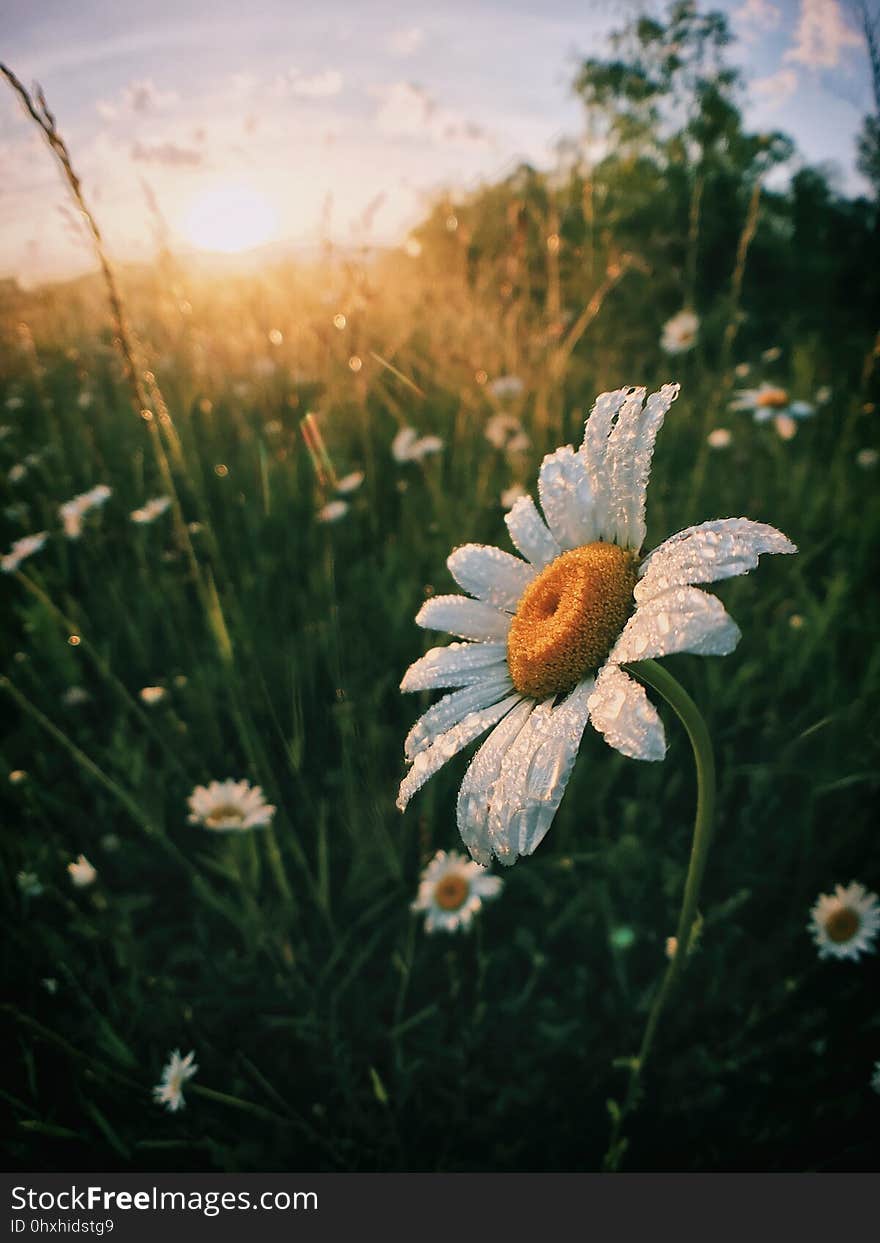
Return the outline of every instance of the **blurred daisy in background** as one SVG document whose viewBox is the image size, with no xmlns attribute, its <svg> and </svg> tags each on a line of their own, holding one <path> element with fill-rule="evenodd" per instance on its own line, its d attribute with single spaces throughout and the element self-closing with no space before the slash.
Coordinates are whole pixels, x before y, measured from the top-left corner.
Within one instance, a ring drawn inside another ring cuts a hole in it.
<svg viewBox="0 0 880 1243">
<path fill-rule="evenodd" d="M 153 1089 L 153 1097 L 156 1103 L 165 1105 L 169 1112 L 175 1112 L 185 1107 L 185 1101 L 183 1095 L 183 1085 L 196 1074 L 199 1068 L 194 1062 L 194 1050 L 182 1058 L 178 1049 L 174 1050 L 162 1071 L 160 1082 Z"/>
<path fill-rule="evenodd" d="M 348 513 L 349 507 L 349 503 L 339 499 L 328 502 L 317 511 L 316 518 L 319 523 L 332 523 L 340 520 Z"/>
<path fill-rule="evenodd" d="M 166 687 L 158 686 L 144 686 L 139 693 L 139 697 L 146 705 L 151 706 L 158 704 L 166 697 L 167 693 Z"/>
<path fill-rule="evenodd" d="M 506 510 L 510 510 L 518 499 L 527 495 L 524 487 L 520 483 L 515 483 L 503 490 L 500 497 L 501 507 Z"/>
<path fill-rule="evenodd" d="M 147 501 L 143 506 L 131 512 L 130 519 L 135 523 L 141 525 L 151 523 L 162 514 L 168 510 L 171 504 L 171 499 L 167 496 L 161 496 Z"/>
<path fill-rule="evenodd" d="M 640 551 L 645 534 L 645 497 L 656 436 L 679 388 L 669 383 L 647 398 L 645 388 L 622 389 L 600 395 L 587 422 L 581 448 L 566 446 L 545 457 L 538 476 L 543 519 L 530 496 L 518 499 L 504 520 L 522 559 L 494 547 L 470 544 L 457 548 L 446 561 L 452 576 L 469 595 L 439 595 L 427 600 L 415 618 L 418 625 L 466 640 L 430 650 L 407 670 L 400 687 L 405 692 L 456 687 L 416 721 L 403 746 L 410 769 L 400 785 L 397 804 L 402 811 L 421 786 L 449 759 L 488 730 L 492 731 L 472 760 L 459 791 L 456 816 L 462 838 L 475 861 L 486 865 L 494 855 L 506 865 L 533 852 L 543 839 L 560 805 L 587 721 L 621 754 L 647 761 L 663 760 L 667 748 L 663 726 L 643 687 L 622 665 L 681 652 L 719 656 L 733 651 L 741 634 L 718 599 L 692 586 L 749 572 L 763 553 L 794 553 L 796 547 L 775 528 L 743 518 L 720 519 L 683 530 L 642 559 Z"/>
<path fill-rule="evenodd" d="M 795 435 L 797 421 L 811 417 L 815 414 L 815 406 L 809 402 L 792 400 L 787 389 L 763 381 L 757 388 L 737 390 L 730 404 L 731 410 L 751 412 L 756 423 L 774 422 L 777 431 L 782 439 L 789 440 Z"/>
<path fill-rule="evenodd" d="M 83 519 L 90 511 L 102 507 L 112 494 L 112 490 L 106 485 L 100 484 L 60 505 L 58 513 L 62 520 L 65 535 L 70 539 L 78 539 L 82 531 Z"/>
<path fill-rule="evenodd" d="M 485 429 L 485 438 L 493 447 L 508 454 L 522 453 L 528 450 L 531 445 L 530 439 L 526 433 L 520 420 L 515 416 L 508 413 L 500 412 L 491 416 L 487 422 Z"/>
<path fill-rule="evenodd" d="M 682 309 L 664 324 L 661 336 L 661 348 L 671 356 L 690 351 L 696 343 L 699 327 L 699 319 L 693 311 L 686 309 Z"/>
<path fill-rule="evenodd" d="M 707 442 L 710 448 L 717 450 L 722 450 L 728 448 L 732 442 L 732 434 L 727 428 L 715 428 L 707 435 Z"/>
<path fill-rule="evenodd" d="M 392 455 L 397 462 L 402 463 L 422 460 L 425 456 L 443 451 L 443 442 L 439 437 L 431 435 L 420 437 L 414 428 L 408 426 L 401 429 L 395 436 L 392 442 L 391 449 Z"/>
<path fill-rule="evenodd" d="M 523 382 L 519 377 L 512 375 L 503 375 L 490 380 L 486 386 L 486 390 L 499 402 L 513 401 L 523 395 L 525 387 Z"/>
<path fill-rule="evenodd" d="M 338 481 L 336 488 L 337 493 L 341 495 L 348 495 L 358 490 L 363 483 L 365 476 L 363 471 L 355 471 L 346 475 Z"/>
<path fill-rule="evenodd" d="M 423 870 L 416 900 L 412 904 L 412 911 L 425 913 L 425 929 L 429 934 L 438 931 L 451 932 L 467 929 L 484 901 L 498 897 L 504 884 L 501 879 L 488 873 L 486 869 L 456 852 L 447 853 L 441 849 Z"/>
<path fill-rule="evenodd" d="M 8 778 L 9 782 L 14 785 L 21 784 L 27 780 L 27 774 L 25 770 L 16 769 L 11 771 Z"/>
<path fill-rule="evenodd" d="M 244 830 L 269 825 L 277 808 L 266 802 L 261 787 L 252 785 L 246 780 L 228 779 L 224 781 L 211 781 L 208 786 L 197 785 L 188 798 L 189 822 L 215 831 Z"/>
<path fill-rule="evenodd" d="M 860 883 L 852 882 L 848 887 L 837 885 L 833 895 L 820 894 L 812 909 L 808 927 L 818 948 L 820 960 L 831 957 L 856 961 L 862 953 L 873 952 L 875 939 L 880 929 L 880 906 L 877 895 L 869 891 Z"/>
<path fill-rule="evenodd" d="M 97 871 L 84 855 L 80 854 L 75 861 L 70 862 L 67 866 L 67 870 L 74 886 L 78 888 L 85 888 L 91 886 L 97 878 Z"/>
<path fill-rule="evenodd" d="M 65 707 L 78 707 L 89 701 L 91 697 L 89 693 L 84 687 L 75 685 L 66 689 L 61 698 Z"/>
<path fill-rule="evenodd" d="M 48 532 L 44 531 L 20 538 L 13 543 L 9 552 L 0 558 L 0 569 L 7 574 L 17 570 L 22 561 L 42 549 L 48 537 Z"/>
<path fill-rule="evenodd" d="M 856 463 L 862 470 L 869 470 L 875 468 L 880 459 L 880 455 L 876 449 L 872 448 L 862 448 L 856 455 Z"/>
</svg>

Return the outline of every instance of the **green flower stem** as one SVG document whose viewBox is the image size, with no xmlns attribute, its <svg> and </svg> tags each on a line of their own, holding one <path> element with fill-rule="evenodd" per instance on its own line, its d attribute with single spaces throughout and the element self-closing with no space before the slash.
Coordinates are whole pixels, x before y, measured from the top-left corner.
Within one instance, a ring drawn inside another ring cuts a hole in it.
<svg viewBox="0 0 880 1243">
<path fill-rule="evenodd" d="M 697 802 L 690 858 L 676 934 L 676 947 L 650 1009 L 638 1054 L 630 1063 L 630 1075 L 626 1095 L 621 1106 L 612 1108 L 612 1134 L 603 1164 L 605 1171 L 617 1171 L 626 1148 L 623 1130 L 625 1121 L 637 1105 L 641 1095 L 641 1081 L 663 1010 L 682 972 L 699 925 L 698 902 L 712 835 L 715 800 L 715 767 L 711 741 L 706 724 L 696 705 L 680 684 L 663 666 L 651 659 L 627 666 L 628 671 L 660 694 L 673 709 L 685 727 L 693 750 L 697 781 Z"/>
</svg>

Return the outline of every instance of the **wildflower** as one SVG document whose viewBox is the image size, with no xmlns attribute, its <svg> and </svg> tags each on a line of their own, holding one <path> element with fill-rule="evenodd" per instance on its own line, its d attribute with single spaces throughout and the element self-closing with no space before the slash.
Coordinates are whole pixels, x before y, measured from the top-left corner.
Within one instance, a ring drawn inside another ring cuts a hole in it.
<svg viewBox="0 0 880 1243">
<path fill-rule="evenodd" d="M 877 895 L 870 892 L 860 883 L 852 882 L 847 888 L 837 884 L 833 895 L 820 894 L 812 909 L 808 927 L 819 950 L 819 959 L 831 957 L 856 961 L 862 952 L 873 952 L 873 943 L 880 929 L 880 906 Z"/>
<path fill-rule="evenodd" d="M 775 346 L 764 350 L 761 355 L 763 362 L 770 363 L 777 361 L 782 355 L 782 351 L 781 347 Z"/>
<path fill-rule="evenodd" d="M 862 469 L 867 470 L 875 468 L 880 457 L 877 450 L 873 448 L 862 448 L 856 455 L 856 464 Z"/>
<path fill-rule="evenodd" d="M 429 454 L 436 453 L 442 450 L 443 442 L 439 437 L 431 436 L 419 437 L 415 429 L 409 426 L 401 429 L 395 436 L 392 442 L 391 449 L 392 455 L 397 462 L 402 463 L 420 460 Z"/>
<path fill-rule="evenodd" d="M 70 539 L 77 539 L 81 535 L 83 517 L 92 510 L 101 507 L 112 494 L 112 490 L 107 486 L 102 484 L 74 497 L 60 506 L 58 511 L 62 521 L 65 535 Z"/>
<path fill-rule="evenodd" d="M 732 434 L 727 428 L 716 428 L 711 431 L 707 437 L 707 442 L 710 448 L 717 450 L 722 450 L 728 448 L 732 442 Z"/>
<path fill-rule="evenodd" d="M 97 871 L 84 855 L 80 854 L 75 861 L 68 863 L 67 869 L 74 887 L 85 888 L 91 886 L 97 878 Z"/>
<path fill-rule="evenodd" d="M 44 545 L 48 537 L 48 532 L 44 531 L 32 535 L 26 536 L 14 541 L 9 552 L 0 558 L 0 569 L 5 573 L 11 573 L 18 569 L 21 562 L 40 550 Z"/>
<path fill-rule="evenodd" d="M 828 403 L 832 396 L 832 391 L 831 387 L 827 385 L 822 385 L 816 391 L 815 396 L 815 400 L 817 404 L 823 405 Z"/>
<path fill-rule="evenodd" d="M 338 481 L 336 489 L 337 493 L 347 495 L 359 489 L 364 480 L 365 476 L 363 471 L 356 471 L 348 474 Z"/>
<path fill-rule="evenodd" d="M 80 686 L 71 686 L 62 694 L 62 701 L 65 707 L 77 707 L 89 701 L 90 697 L 89 692 L 84 688 Z"/>
<path fill-rule="evenodd" d="M 506 510 L 510 510 L 518 499 L 526 495 L 525 490 L 522 485 L 518 483 L 514 483 L 509 487 L 502 491 L 500 499 L 502 508 Z"/>
<path fill-rule="evenodd" d="M 196 785 L 188 799 L 189 822 L 215 831 L 232 830 L 242 830 L 269 825 L 277 808 L 266 803 L 261 786 L 251 786 L 247 780 L 228 779 L 222 782 L 213 781 L 207 786 Z"/>
<path fill-rule="evenodd" d="M 333 500 L 324 505 L 317 513 L 316 517 L 318 522 L 325 523 L 330 523 L 338 521 L 344 517 L 348 512 L 349 506 L 347 502 L 340 500 Z"/>
<path fill-rule="evenodd" d="M 744 378 L 749 374 L 751 369 L 750 364 L 746 363 L 739 363 L 734 369 L 734 374 L 739 378 Z"/>
<path fill-rule="evenodd" d="M 791 439 L 794 434 L 793 421 L 810 417 L 815 414 L 815 408 L 812 404 L 802 401 L 793 401 L 786 389 L 765 382 L 755 389 L 743 389 L 736 392 L 731 403 L 731 409 L 739 411 L 751 411 L 755 422 L 764 423 L 773 420 L 782 439 Z"/>
<path fill-rule="evenodd" d="M 9 774 L 8 779 L 11 784 L 15 785 L 22 784 L 27 778 L 27 774 L 25 770 L 12 770 Z"/>
<path fill-rule="evenodd" d="M 153 1096 L 156 1103 L 165 1105 L 169 1112 L 175 1112 L 185 1107 L 185 1102 L 182 1091 L 184 1083 L 193 1077 L 199 1069 L 194 1062 L 194 1050 L 181 1059 L 180 1050 L 174 1050 L 162 1071 L 160 1082 L 153 1089 Z"/>
<path fill-rule="evenodd" d="M 671 960 L 676 956 L 678 948 L 678 940 L 676 936 L 670 936 L 666 938 L 665 947 L 665 953 L 667 958 Z"/>
<path fill-rule="evenodd" d="M 15 484 L 20 482 L 26 477 L 28 468 L 24 462 L 15 464 L 11 467 L 8 473 L 8 480 L 10 484 Z"/>
<path fill-rule="evenodd" d="M 25 898 L 37 898 L 43 894 L 44 888 L 38 877 L 35 873 L 28 871 L 18 871 L 16 879 L 19 890 Z"/>
<path fill-rule="evenodd" d="M 490 381 L 486 386 L 487 390 L 500 402 L 515 400 L 524 393 L 524 383 L 519 377 L 511 375 L 502 375 Z"/>
<path fill-rule="evenodd" d="M 804 616 L 798 613 L 792 613 L 788 620 L 788 623 L 791 629 L 797 631 L 803 629 L 806 623 Z"/>
<path fill-rule="evenodd" d="M 644 502 L 656 434 L 679 389 L 670 383 L 644 401 L 645 389 L 623 389 L 600 395 L 588 420 L 581 449 L 566 446 L 545 457 L 538 478 L 543 520 L 530 496 L 519 499 L 505 518 L 512 539 L 525 561 L 496 548 L 470 544 L 454 550 L 447 563 L 455 580 L 471 596 L 442 595 L 426 600 L 415 620 L 426 629 L 445 629 L 467 642 L 433 649 L 411 666 L 400 685 L 403 691 L 458 687 L 417 720 L 404 743 L 410 769 L 400 786 L 397 805 L 402 811 L 419 788 L 458 751 L 493 728 L 469 766 L 458 796 L 457 815 L 460 832 L 473 858 L 484 865 L 495 855 L 505 864 L 534 851 L 547 832 L 560 803 L 588 720 L 611 746 L 635 759 L 662 761 L 666 748 L 663 726 L 643 687 L 622 668 L 628 663 L 684 651 L 705 655 L 728 654 L 741 635 L 718 599 L 692 586 L 748 572 L 762 553 L 794 553 L 794 544 L 772 527 L 742 518 L 716 520 L 678 532 L 642 560 L 640 549 L 645 533 Z"/>
<path fill-rule="evenodd" d="M 166 697 L 167 693 L 166 689 L 161 686 L 144 686 L 139 693 L 139 697 L 146 705 L 151 706 L 158 704 Z"/>
<path fill-rule="evenodd" d="M 77 400 L 77 404 L 80 410 L 85 410 L 90 408 L 94 400 L 91 392 L 87 390 L 82 390 L 79 394 Z"/>
<path fill-rule="evenodd" d="M 171 498 L 164 495 L 147 501 L 144 506 L 131 512 L 130 519 L 137 524 L 147 524 L 152 522 L 169 508 L 171 504 Z"/>
<path fill-rule="evenodd" d="M 493 415 L 487 422 L 485 429 L 485 436 L 488 442 L 495 448 L 510 454 L 527 451 L 532 443 L 525 432 L 521 421 L 512 414 L 500 412 Z"/>
<path fill-rule="evenodd" d="M 4 440 L 9 436 L 13 434 L 13 428 L 8 425 L 0 425 L 0 441 Z"/>
<path fill-rule="evenodd" d="M 691 350 L 696 343 L 699 327 L 699 319 L 693 311 L 686 309 L 682 309 L 664 324 L 661 337 L 661 347 L 666 353 L 674 355 Z"/>
<path fill-rule="evenodd" d="M 488 873 L 485 868 L 454 851 L 448 854 L 440 850 L 422 872 L 417 898 L 412 904 L 412 911 L 426 912 L 425 929 L 429 934 L 439 930 L 449 933 L 468 928 L 483 901 L 497 897 L 504 885 L 501 879 Z"/>
<path fill-rule="evenodd" d="M 5 403 L 5 407 L 7 410 L 14 411 L 22 408 L 24 404 L 23 400 L 20 396 L 14 395 L 7 398 Z"/>
</svg>

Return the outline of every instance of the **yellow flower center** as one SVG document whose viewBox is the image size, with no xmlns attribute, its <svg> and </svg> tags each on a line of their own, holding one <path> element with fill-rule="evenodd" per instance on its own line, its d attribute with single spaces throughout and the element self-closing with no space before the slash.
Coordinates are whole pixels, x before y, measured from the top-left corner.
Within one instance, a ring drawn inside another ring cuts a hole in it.
<svg viewBox="0 0 880 1243">
<path fill-rule="evenodd" d="M 759 392 L 756 399 L 756 405 L 761 408 L 771 408 L 773 409 L 782 408 L 788 405 L 789 399 L 787 391 L 781 388 L 772 388 Z"/>
<path fill-rule="evenodd" d="M 458 909 L 463 905 L 470 893 L 470 885 L 466 878 L 458 873 L 452 872 L 447 874 L 435 885 L 434 896 L 434 901 L 441 909 L 449 911 Z"/>
<path fill-rule="evenodd" d="M 633 589 L 636 583 L 637 557 L 632 551 L 601 540 L 561 554 L 525 589 L 509 631 L 507 653 L 511 679 L 519 692 L 539 700 L 571 690 L 585 675 L 601 666 L 633 609 Z"/>
<path fill-rule="evenodd" d="M 839 944 L 850 941 L 858 931 L 860 926 L 860 919 L 858 913 L 850 908 L 842 907 L 828 917 L 825 924 L 826 933 L 832 941 Z"/>
<path fill-rule="evenodd" d="M 232 823 L 239 825 L 243 823 L 244 817 L 240 808 L 231 804 L 215 806 L 205 818 L 205 824 L 210 827 L 216 827 Z"/>
</svg>

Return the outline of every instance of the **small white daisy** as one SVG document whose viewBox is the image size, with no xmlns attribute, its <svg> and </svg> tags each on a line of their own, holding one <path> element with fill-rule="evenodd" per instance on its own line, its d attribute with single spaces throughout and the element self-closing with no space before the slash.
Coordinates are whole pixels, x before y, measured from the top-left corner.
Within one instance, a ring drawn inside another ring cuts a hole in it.
<svg viewBox="0 0 880 1243">
<path fill-rule="evenodd" d="M 502 491 L 500 498 L 502 508 L 506 510 L 510 510 L 519 498 L 526 496 L 526 492 L 523 486 L 518 483 L 514 483 L 509 487 Z"/>
<path fill-rule="evenodd" d="M 521 421 L 514 415 L 504 412 L 498 412 L 490 417 L 485 428 L 485 438 L 493 447 L 508 454 L 513 454 L 525 452 L 530 448 L 531 442 L 523 427 Z"/>
<path fill-rule="evenodd" d="M 716 428 L 711 431 L 707 437 L 707 442 L 710 448 L 717 450 L 723 450 L 729 447 L 732 442 L 732 435 L 728 428 Z"/>
<path fill-rule="evenodd" d="M 770 363 L 777 361 L 782 355 L 782 351 L 781 347 L 775 346 L 764 350 L 761 355 L 763 362 Z"/>
<path fill-rule="evenodd" d="M 139 697 L 146 705 L 151 706 L 158 704 L 166 697 L 167 693 L 166 687 L 158 686 L 144 686 L 139 692 Z"/>
<path fill-rule="evenodd" d="M 413 911 L 426 913 L 425 929 L 429 934 L 438 931 L 451 932 L 467 929 L 484 901 L 498 896 L 503 886 L 501 879 L 488 873 L 485 868 L 456 852 L 447 853 L 440 850 L 422 872 L 417 898 L 412 904 Z"/>
<path fill-rule="evenodd" d="M 20 538 L 13 543 L 9 552 L 0 558 L 0 571 L 10 573 L 17 570 L 22 561 L 42 549 L 48 537 L 48 532 L 44 531 Z"/>
<path fill-rule="evenodd" d="M 194 1062 L 194 1050 L 182 1058 L 178 1049 L 171 1053 L 168 1063 L 163 1068 L 160 1082 L 153 1089 L 153 1097 L 156 1103 L 165 1105 L 168 1111 L 175 1112 L 185 1107 L 185 1101 L 183 1095 L 183 1085 L 196 1074 L 199 1068 Z"/>
<path fill-rule="evenodd" d="M 504 519 L 522 559 L 494 547 L 471 544 L 457 548 L 446 561 L 454 579 L 469 595 L 438 595 L 426 600 L 415 620 L 425 629 L 444 630 L 466 641 L 432 649 L 408 668 L 400 687 L 405 692 L 455 687 L 414 724 L 403 746 L 410 769 L 400 785 L 397 804 L 401 811 L 430 777 L 460 750 L 491 730 L 470 764 L 458 794 L 457 819 L 462 838 L 475 861 L 486 865 L 494 855 L 507 864 L 533 852 L 547 833 L 563 796 L 588 720 L 618 752 L 639 760 L 662 761 L 666 751 L 664 728 L 642 685 L 626 672 L 626 664 L 682 652 L 721 656 L 734 650 L 741 634 L 718 599 L 694 586 L 749 572 L 763 553 L 794 553 L 796 547 L 775 528 L 740 517 L 713 521 L 679 531 L 644 558 L 645 498 L 656 434 L 679 391 L 672 383 L 645 399 L 645 388 L 627 388 L 600 395 L 588 420 L 580 449 L 565 446 L 544 458 L 538 480 L 543 519 L 530 496 L 519 499 Z"/>
<path fill-rule="evenodd" d="M 875 468 L 880 459 L 880 455 L 876 449 L 872 448 L 862 448 L 856 455 L 856 463 L 862 470 L 869 470 Z"/>
<path fill-rule="evenodd" d="M 93 396 L 91 392 L 87 390 L 83 390 L 78 394 L 77 403 L 79 409 L 84 410 L 90 408 L 93 403 Z"/>
<path fill-rule="evenodd" d="M 77 539 L 81 535 L 84 516 L 92 510 L 103 506 L 112 494 L 112 490 L 106 485 L 100 484 L 81 494 L 77 495 L 61 505 L 58 511 L 62 521 L 65 535 L 70 539 Z"/>
<path fill-rule="evenodd" d="M 365 476 L 363 471 L 356 471 L 348 474 L 338 481 L 336 489 L 337 493 L 341 495 L 347 495 L 352 493 L 360 488 L 364 480 Z"/>
<path fill-rule="evenodd" d="M 495 378 L 486 385 L 487 391 L 491 393 L 494 398 L 500 402 L 515 400 L 523 394 L 525 386 L 523 382 L 519 377 L 511 375 L 503 375 Z"/>
<path fill-rule="evenodd" d="M 252 785 L 246 780 L 228 779 L 224 781 L 211 781 L 208 786 L 197 785 L 188 798 L 189 822 L 215 831 L 244 830 L 269 825 L 276 810 L 274 806 L 266 803 L 261 787 Z"/>
<path fill-rule="evenodd" d="M 28 466 L 23 462 L 15 464 L 11 467 L 8 473 L 8 483 L 13 484 L 21 482 L 26 476 L 28 472 Z"/>
<path fill-rule="evenodd" d="M 873 952 L 875 939 L 880 929 L 880 903 L 876 894 L 869 892 L 861 883 L 853 882 L 848 886 L 837 885 L 833 895 L 820 894 L 812 909 L 808 927 L 819 950 L 819 959 L 832 958 L 857 960 L 862 952 Z"/>
<path fill-rule="evenodd" d="M 782 439 L 790 439 L 794 433 L 791 429 L 794 421 L 812 417 L 815 413 L 815 406 L 805 401 L 792 400 L 787 389 L 763 381 L 758 388 L 737 390 L 730 404 L 731 410 L 751 412 L 756 423 L 763 423 L 773 420 Z"/>
<path fill-rule="evenodd" d="M 785 441 L 789 441 L 793 439 L 797 433 L 797 422 L 792 416 L 786 413 L 783 413 L 776 416 L 774 420 L 775 429 L 780 438 Z"/>
<path fill-rule="evenodd" d="M 822 385 L 815 391 L 815 400 L 817 404 L 823 405 L 828 403 L 831 399 L 833 392 L 830 386 L 826 385 Z"/>
<path fill-rule="evenodd" d="M 97 878 L 97 871 L 84 855 L 80 854 L 75 861 L 70 862 L 67 866 L 71 881 L 76 888 L 85 888 L 91 886 Z"/>
<path fill-rule="evenodd" d="M 12 770 L 9 774 L 8 779 L 11 784 L 16 785 L 21 784 L 27 780 L 27 772 L 24 770 Z"/>
<path fill-rule="evenodd" d="M 139 525 L 152 523 L 155 519 L 168 510 L 171 504 L 171 499 L 167 496 L 161 496 L 147 501 L 143 506 L 131 512 L 130 520 Z"/>
<path fill-rule="evenodd" d="M 699 327 L 699 319 L 693 311 L 686 309 L 682 309 L 667 321 L 663 327 L 661 338 L 661 347 L 668 354 L 675 355 L 686 352 L 692 349 L 696 343 Z"/>
<path fill-rule="evenodd" d="M 348 513 L 349 507 L 347 502 L 340 500 L 333 500 L 324 505 L 316 514 L 317 521 L 321 523 L 331 523 L 339 521 Z"/>
<path fill-rule="evenodd" d="M 417 431 L 413 428 L 408 426 L 401 429 L 395 436 L 392 442 L 391 449 L 392 455 L 397 462 L 402 463 L 422 460 L 425 456 L 439 452 L 443 449 L 443 441 L 437 436 L 430 436 L 419 437 Z"/>
<path fill-rule="evenodd" d="M 12 411 L 17 410 L 23 407 L 24 403 L 23 399 L 20 396 L 14 395 L 7 398 L 5 404 L 5 409 Z"/>
</svg>

